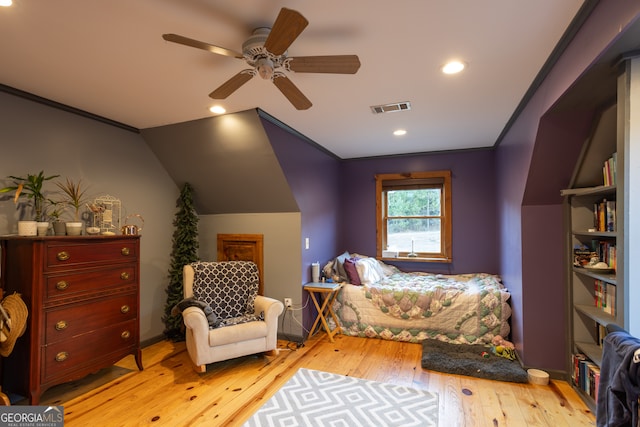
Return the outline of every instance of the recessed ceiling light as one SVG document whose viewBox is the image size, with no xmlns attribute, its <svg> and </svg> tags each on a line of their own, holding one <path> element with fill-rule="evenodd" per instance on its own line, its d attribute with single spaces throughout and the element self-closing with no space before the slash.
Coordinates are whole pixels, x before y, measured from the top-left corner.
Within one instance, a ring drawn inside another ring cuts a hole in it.
<svg viewBox="0 0 640 427">
<path fill-rule="evenodd" d="M 455 74 L 460 72 L 465 68 L 465 64 L 463 62 L 459 61 L 455 60 L 457 61 L 451 61 L 445 64 L 442 68 L 442 72 L 446 74 Z"/>
<path fill-rule="evenodd" d="M 216 105 L 209 108 L 210 111 L 215 114 L 224 114 L 226 111 L 226 109 L 221 106 L 217 105 Z"/>
<path fill-rule="evenodd" d="M 0 6 L 4 7 L 8 7 L 12 5 L 12 0 L 0 0 Z"/>
<path fill-rule="evenodd" d="M 393 134 L 396 136 L 401 136 L 406 134 L 407 132 L 406 130 L 402 129 L 398 129 L 393 132 Z"/>
</svg>

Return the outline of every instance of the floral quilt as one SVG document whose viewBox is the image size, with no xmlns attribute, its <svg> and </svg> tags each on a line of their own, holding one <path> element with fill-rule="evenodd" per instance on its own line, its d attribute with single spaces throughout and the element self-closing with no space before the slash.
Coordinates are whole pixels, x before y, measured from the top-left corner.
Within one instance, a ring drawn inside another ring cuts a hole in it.
<svg viewBox="0 0 640 427">
<path fill-rule="evenodd" d="M 489 343 L 495 335 L 508 336 L 510 330 L 508 321 L 512 311 L 508 303 L 509 294 L 498 276 L 484 273 L 453 275 L 446 275 L 417 272 L 409 273 L 397 271 L 372 284 L 360 286 L 345 284 L 333 306 L 344 334 L 416 342 L 430 337 L 444 341 L 470 344 Z"/>
</svg>

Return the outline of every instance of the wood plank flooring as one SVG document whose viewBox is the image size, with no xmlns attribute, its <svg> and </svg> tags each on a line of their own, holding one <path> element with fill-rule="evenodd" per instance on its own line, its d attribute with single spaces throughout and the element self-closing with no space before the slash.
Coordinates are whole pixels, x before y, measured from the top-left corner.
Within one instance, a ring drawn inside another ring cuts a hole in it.
<svg viewBox="0 0 640 427">
<path fill-rule="evenodd" d="M 43 396 L 43 401 L 64 405 L 66 426 L 237 426 L 243 423 L 301 367 L 402 385 L 439 392 L 439 424 L 444 427 L 455 426 L 595 426 L 594 416 L 565 381 L 553 381 L 547 386 L 507 383 L 425 371 L 420 367 L 421 345 L 371 339 L 337 336 L 334 344 L 330 343 L 324 334 L 318 334 L 298 349 L 287 347 L 287 343 L 280 341 L 281 350 L 278 356 L 251 356 L 209 365 L 206 373 L 198 375 L 193 369 L 184 344 L 163 341 L 143 349 L 144 372 L 137 371 L 133 357 L 124 358 L 118 365 L 132 371 L 67 401 L 56 401 L 55 388 Z"/>
</svg>

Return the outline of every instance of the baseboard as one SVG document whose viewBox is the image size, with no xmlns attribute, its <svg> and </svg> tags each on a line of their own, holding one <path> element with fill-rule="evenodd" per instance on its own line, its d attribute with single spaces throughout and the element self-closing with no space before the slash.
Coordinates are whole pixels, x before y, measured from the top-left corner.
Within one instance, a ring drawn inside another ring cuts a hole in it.
<svg viewBox="0 0 640 427">
<path fill-rule="evenodd" d="M 280 340 L 298 343 L 304 343 L 305 339 L 305 337 L 301 335 L 297 334 L 286 334 L 278 331 L 277 338 Z"/>
<path fill-rule="evenodd" d="M 143 348 L 150 346 L 166 339 L 167 339 L 165 335 L 163 334 L 151 338 L 140 341 L 140 345 L 142 349 Z"/>
</svg>

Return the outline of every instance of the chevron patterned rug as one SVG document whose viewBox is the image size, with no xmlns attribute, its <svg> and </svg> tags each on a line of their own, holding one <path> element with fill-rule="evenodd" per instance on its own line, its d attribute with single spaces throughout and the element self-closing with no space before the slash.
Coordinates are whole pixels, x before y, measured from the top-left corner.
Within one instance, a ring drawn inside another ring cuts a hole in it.
<svg viewBox="0 0 640 427">
<path fill-rule="evenodd" d="M 333 427 L 350 426 L 386 426 L 438 426 L 438 394 L 412 388 L 301 368 L 295 373 L 293 377 L 252 416 L 244 425 L 248 427 L 287 426 L 329 426 Z"/>
</svg>

